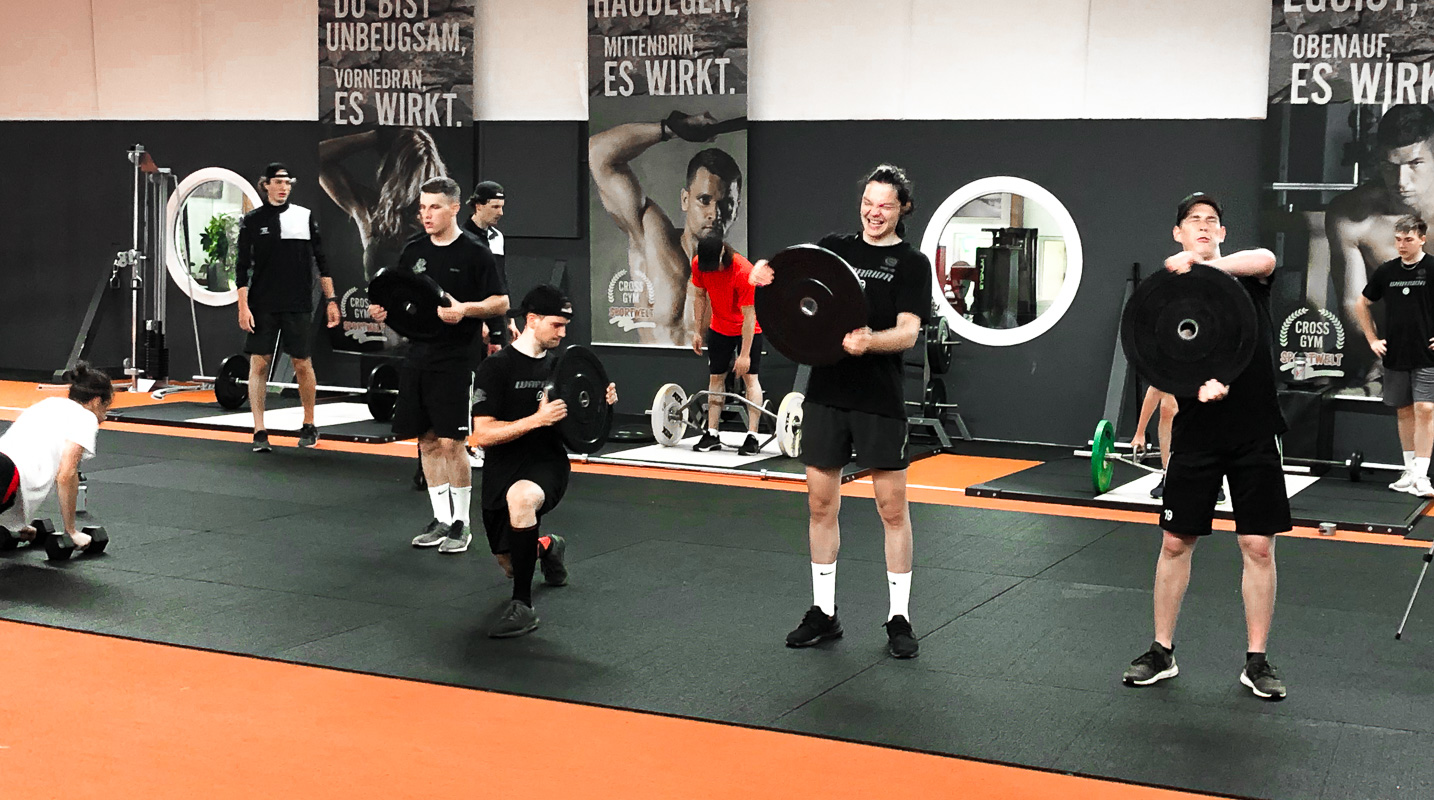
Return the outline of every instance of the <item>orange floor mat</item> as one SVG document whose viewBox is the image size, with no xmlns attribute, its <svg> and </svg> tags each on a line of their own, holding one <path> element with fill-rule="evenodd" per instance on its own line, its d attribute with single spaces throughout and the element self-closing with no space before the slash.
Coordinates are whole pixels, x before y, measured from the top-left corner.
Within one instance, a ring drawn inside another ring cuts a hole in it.
<svg viewBox="0 0 1434 800">
<path fill-rule="evenodd" d="M 461 798 L 541 795 L 564 798 L 838 798 L 873 798 L 891 795 L 892 780 L 899 775 L 903 795 L 993 800 L 1172 800 L 1201 795 L 743 727 L 490 693 L 113 638 L 0 621 L 0 646 L 14 675 L 49 675 L 52 687 L 0 692 L 0 783 L 5 797 L 128 800 L 258 798 Z M 789 775 L 798 765 L 822 765 L 803 771 L 798 792 Z"/>
</svg>

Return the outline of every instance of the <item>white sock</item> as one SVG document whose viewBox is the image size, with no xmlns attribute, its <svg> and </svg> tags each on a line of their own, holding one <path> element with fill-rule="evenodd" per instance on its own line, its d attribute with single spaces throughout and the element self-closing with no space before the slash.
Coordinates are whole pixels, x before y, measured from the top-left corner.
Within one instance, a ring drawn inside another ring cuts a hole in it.
<svg viewBox="0 0 1434 800">
<path fill-rule="evenodd" d="M 1414 460 L 1414 475 L 1416 478 L 1427 478 L 1431 459 L 1428 457 L 1416 457 Z"/>
<path fill-rule="evenodd" d="M 811 564 L 812 570 L 814 604 L 829 616 L 835 615 L 836 563 L 828 564 L 819 564 L 814 562 Z"/>
<path fill-rule="evenodd" d="M 1404 467 L 1406 472 L 1412 473 L 1414 469 L 1415 451 L 1411 450 L 1402 450 Z"/>
<path fill-rule="evenodd" d="M 890 610 L 888 621 L 899 615 L 905 617 L 909 620 L 909 601 L 911 581 L 911 573 L 897 573 L 887 572 L 890 598 Z"/>
<path fill-rule="evenodd" d="M 430 496 L 434 517 L 441 523 L 446 525 L 453 523 L 453 514 L 450 499 L 450 484 L 444 484 L 439 486 L 430 486 L 428 490 Z"/>
<path fill-rule="evenodd" d="M 453 486 L 450 490 L 454 519 L 464 523 L 465 528 L 470 527 L 470 503 L 472 487 L 468 486 L 461 487 Z"/>
</svg>

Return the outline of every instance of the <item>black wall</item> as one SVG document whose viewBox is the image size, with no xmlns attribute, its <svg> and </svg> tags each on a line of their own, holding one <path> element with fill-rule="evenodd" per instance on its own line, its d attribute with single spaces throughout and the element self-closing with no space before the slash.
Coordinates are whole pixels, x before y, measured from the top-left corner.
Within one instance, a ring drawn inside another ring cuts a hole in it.
<svg viewBox="0 0 1434 800">
<path fill-rule="evenodd" d="M 1149 272 L 1175 249 L 1170 237 L 1176 201 L 1194 189 L 1218 193 L 1226 202 L 1227 251 L 1255 244 L 1260 123 L 1256 121 L 1131 121 L 871 121 L 754 123 L 750 134 L 749 223 L 754 258 L 835 230 L 856 230 L 859 175 L 882 160 L 905 166 L 917 184 L 917 209 L 907 234 L 918 241 L 932 211 L 949 193 L 975 178 L 1008 174 L 1040 183 L 1064 202 L 1080 230 L 1085 254 L 1083 283 L 1068 314 L 1049 333 L 1023 346 L 1000 348 L 967 343 L 958 348 L 948 387 L 978 437 L 1076 443 L 1086 440 L 1102 410 L 1123 287 L 1133 261 Z M 108 274 L 115 251 L 129 248 L 131 173 L 124 151 L 138 141 L 181 177 L 202 166 L 224 166 L 249 177 L 271 160 L 284 159 L 304 178 L 294 198 L 302 205 L 325 203 L 315 181 L 318 124 L 299 122 L 0 122 L 0 138 L 22 157 L 11 160 L 12 191 L 0 198 L 0 370 L 48 372 L 63 364 L 96 282 Z M 514 298 L 550 275 L 555 261 L 566 261 L 567 289 L 582 309 L 589 294 L 584 123 L 481 123 L 476 164 L 509 187 L 508 260 Z M 605 347 L 600 351 L 622 393 L 621 412 L 645 410 L 659 385 L 674 381 L 692 389 L 705 383 L 705 363 L 691 352 Z M 231 308 L 197 307 L 207 369 L 243 344 Z M 174 375 L 186 377 L 197 369 L 186 297 L 170 291 L 170 345 Z M 115 365 L 128 352 L 127 297 L 116 291 L 92 360 Z M 323 383 L 360 381 L 358 360 L 351 356 L 316 355 Z M 772 356 L 763 381 L 775 395 L 789 390 L 795 368 Z M 576 203 L 545 195 L 554 184 L 576 188 Z M 582 319 L 572 329 L 572 341 L 589 342 L 590 326 Z M 562 223 L 576 215 L 576 239 Z"/>
</svg>

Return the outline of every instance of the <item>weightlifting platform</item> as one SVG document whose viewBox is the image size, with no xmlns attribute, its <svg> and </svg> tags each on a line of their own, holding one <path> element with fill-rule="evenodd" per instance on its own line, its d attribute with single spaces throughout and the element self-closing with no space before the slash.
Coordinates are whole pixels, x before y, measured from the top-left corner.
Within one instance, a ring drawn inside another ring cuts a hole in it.
<svg viewBox="0 0 1434 800">
<path fill-rule="evenodd" d="M 174 427 L 251 433 L 253 424 L 250 410 L 230 411 L 216 403 L 194 402 L 171 402 L 160 404 L 111 409 L 106 418 L 113 421 Z M 388 423 L 375 421 L 366 404 L 346 398 L 320 398 L 315 409 L 315 421 L 322 438 L 338 441 L 384 444 L 397 440 Z M 265 423 L 271 435 L 298 437 L 302 422 L 302 406 L 297 398 L 270 396 L 266 402 Z"/>
<path fill-rule="evenodd" d="M 1396 475 L 1380 470 L 1355 483 L 1336 470 L 1323 478 L 1312 474 L 1286 474 L 1286 482 L 1294 525 L 1313 527 L 1330 521 L 1343 530 L 1391 534 L 1408 537 L 1431 501 L 1387 489 L 1387 485 Z M 1092 486 L 1091 459 L 1072 456 L 1050 461 L 993 480 L 967 487 L 965 493 L 970 496 L 1158 513 L 1161 502 L 1148 496 L 1160 476 L 1120 462 L 1112 462 L 1114 477 L 1110 491 L 1099 495 Z M 1233 519 L 1232 508 L 1228 502 L 1216 506 L 1216 519 Z"/>
</svg>

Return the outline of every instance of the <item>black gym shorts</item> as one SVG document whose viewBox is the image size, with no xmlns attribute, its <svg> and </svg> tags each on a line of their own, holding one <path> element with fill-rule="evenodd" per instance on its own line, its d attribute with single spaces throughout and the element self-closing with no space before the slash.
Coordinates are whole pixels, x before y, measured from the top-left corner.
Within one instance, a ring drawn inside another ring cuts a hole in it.
<svg viewBox="0 0 1434 800">
<path fill-rule="evenodd" d="M 1237 534 L 1272 535 L 1291 530 L 1291 515 L 1281 458 L 1276 438 L 1268 437 L 1217 450 L 1172 453 L 1165 480 L 1160 526 L 1166 531 L 1180 535 L 1201 536 L 1210 534 L 1214 509 L 1223 477 L 1228 477 Z"/>
<path fill-rule="evenodd" d="M 825 469 L 837 469 L 845 466 L 854 459 L 858 466 L 883 471 L 905 470 L 909 462 L 906 451 L 907 421 L 864 412 L 834 408 L 808 401 L 803 403 L 800 460 L 807 466 Z"/>
<path fill-rule="evenodd" d="M 0 513 L 8 511 L 20 497 L 21 487 L 20 475 L 17 468 L 11 459 L 3 453 L 0 453 Z"/>
<path fill-rule="evenodd" d="M 272 355 L 275 351 L 276 342 L 282 345 L 283 351 L 294 359 L 309 359 L 312 355 L 311 327 L 313 312 L 269 312 L 253 311 L 254 323 L 254 332 L 247 335 L 243 353 L 258 355 Z"/>
<path fill-rule="evenodd" d="M 440 438 L 459 440 L 466 440 L 471 430 L 470 399 L 472 372 L 466 368 L 444 371 L 421 370 L 405 365 L 400 367 L 399 391 L 391 423 L 394 434 L 402 439 L 416 438 L 431 430 Z"/>
<path fill-rule="evenodd" d="M 742 336 L 728 336 L 709 329 L 706 333 L 705 346 L 709 360 L 709 375 L 724 375 L 731 371 L 740 352 Z M 757 376 L 760 372 L 762 337 L 761 333 L 754 333 L 749 353 L 750 363 L 748 374 Z"/>
<path fill-rule="evenodd" d="M 511 485 L 519 480 L 528 480 L 534 482 L 543 490 L 545 498 L 543 506 L 536 512 L 539 521 L 556 507 L 566 492 L 570 471 L 565 465 L 549 464 L 534 464 L 507 484 Z M 511 524 L 509 509 L 505 503 L 498 508 L 482 508 L 482 519 L 492 554 L 499 555 L 509 553 Z"/>
</svg>

